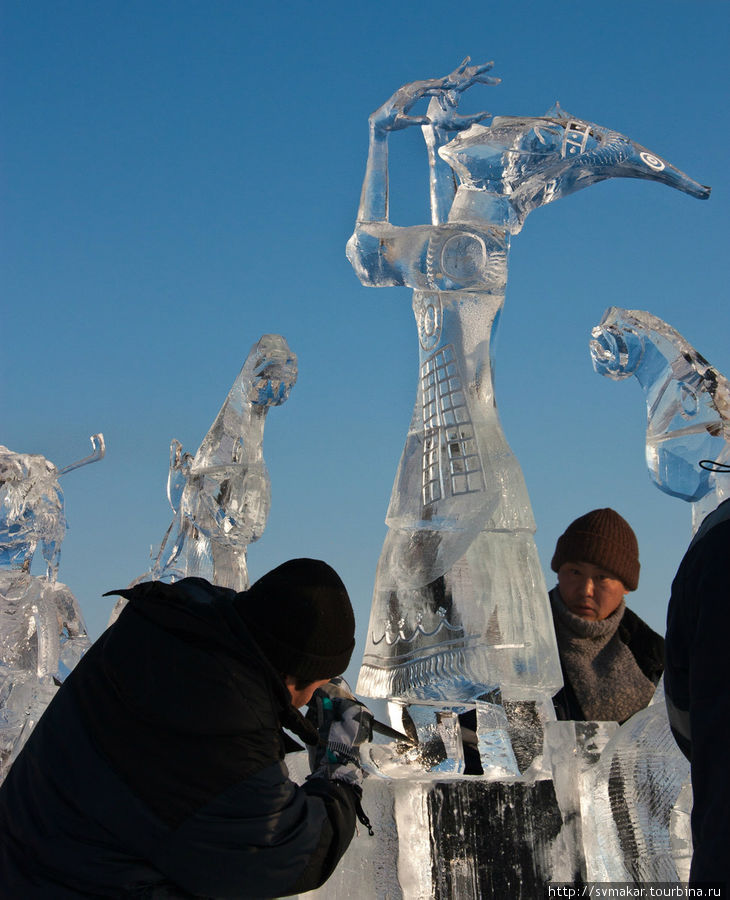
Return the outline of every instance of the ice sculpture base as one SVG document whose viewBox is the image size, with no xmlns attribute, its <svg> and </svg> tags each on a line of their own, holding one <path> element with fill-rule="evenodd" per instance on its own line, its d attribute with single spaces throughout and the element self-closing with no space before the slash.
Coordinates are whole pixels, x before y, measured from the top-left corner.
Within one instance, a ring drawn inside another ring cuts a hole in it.
<svg viewBox="0 0 730 900">
<path fill-rule="evenodd" d="M 390 778 L 373 774 L 364 780 L 363 806 L 373 824 L 374 836 L 359 831 L 328 883 L 306 897 L 394 900 L 444 900 L 455 897 L 509 897 L 530 900 L 543 895 L 545 883 L 596 880 L 630 882 L 649 872 L 661 872 L 663 882 L 685 881 L 689 834 L 688 816 L 663 813 L 667 804 L 687 810 L 677 747 L 667 743 L 662 706 L 656 702 L 620 727 L 614 722 L 545 722 L 542 754 L 517 752 L 522 775 L 507 777 L 493 770 L 482 776 L 426 772 L 416 766 L 392 766 Z M 293 778 L 301 783 L 308 773 L 307 756 L 303 753 L 286 757 Z M 397 752 L 387 743 L 363 754 L 366 761 L 397 757 Z M 631 747 L 637 740 L 644 763 L 637 765 Z M 631 848 L 642 846 L 641 872 Z M 587 806 L 588 793 L 595 799 Z M 613 868 L 605 866 L 610 856 Z"/>
</svg>

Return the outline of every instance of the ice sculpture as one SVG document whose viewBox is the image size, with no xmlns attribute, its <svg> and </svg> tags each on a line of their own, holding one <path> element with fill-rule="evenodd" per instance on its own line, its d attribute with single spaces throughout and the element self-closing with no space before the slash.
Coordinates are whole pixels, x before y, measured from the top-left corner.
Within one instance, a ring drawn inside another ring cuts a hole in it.
<svg viewBox="0 0 730 900">
<path fill-rule="evenodd" d="M 489 352 L 504 299 L 510 236 L 519 232 L 528 212 L 610 176 L 647 178 L 703 198 L 710 192 L 653 153 L 614 131 L 571 116 L 556 106 L 543 117 L 495 117 L 488 127 L 480 123 L 487 113 L 461 117 L 456 111 L 461 94 L 475 83 L 495 84 L 488 65 L 469 66 L 467 60 L 446 78 L 417 81 L 402 87 L 369 118 L 369 153 L 356 227 L 346 252 L 361 282 L 368 286 L 407 286 L 414 289 L 413 302 L 419 341 L 419 378 L 414 412 L 392 492 L 386 521 L 389 528 L 380 558 L 358 691 L 368 696 L 413 699 L 472 700 L 499 686 L 505 699 L 546 700 L 562 683 L 546 589 L 533 538 L 535 525 L 522 472 L 501 430 L 493 388 L 493 361 Z M 388 219 L 388 139 L 391 131 L 422 125 L 430 171 L 431 225 L 393 226 Z M 410 116 L 410 110 L 421 98 L 430 98 L 426 115 Z"/>
<path fill-rule="evenodd" d="M 136 580 L 154 579 L 171 582 L 189 576 L 201 576 L 213 583 L 240 591 L 248 587 L 246 552 L 249 544 L 259 539 L 264 530 L 270 509 L 270 480 L 263 456 L 263 435 L 266 416 L 270 408 L 284 403 L 297 379 L 297 358 L 281 335 L 265 334 L 253 345 L 216 418 L 195 455 L 185 453 L 177 440 L 172 440 L 168 484 L 168 498 L 175 516 L 155 558 L 151 572 Z"/>
<path fill-rule="evenodd" d="M 595 371 L 617 380 L 634 375 L 645 393 L 647 409 L 646 459 L 650 476 L 657 487 L 666 493 L 692 503 L 693 532 L 697 529 L 703 518 L 728 496 L 727 478 L 717 478 L 717 469 L 730 462 L 730 383 L 672 327 L 649 312 L 610 307 L 592 332 L 591 355 Z"/>
<path fill-rule="evenodd" d="M 90 645 L 81 611 L 75 597 L 67 587 L 56 580 L 62 543 L 66 528 L 62 490 L 57 479 L 67 472 L 103 457 L 105 448 L 103 436 L 98 434 L 91 437 L 93 454 L 60 470 L 41 455 L 21 454 L 0 446 L 0 781 L 6 773 L 56 689 Z M 45 576 L 31 575 L 31 564 L 38 544 L 46 564 Z"/>
<path fill-rule="evenodd" d="M 707 362 L 674 328 L 649 312 L 610 307 L 592 333 L 590 348 L 595 372 L 619 380 L 634 375 L 644 391 L 647 406 L 646 459 L 649 474 L 658 489 L 692 504 L 692 527 L 695 533 L 706 515 L 728 496 L 727 478 L 716 476 L 730 463 L 730 385 L 725 377 Z M 596 822 L 596 852 L 590 877 L 600 880 L 688 880 L 691 857 L 691 786 L 689 765 L 672 736 L 662 692 L 658 691 L 651 705 L 622 726 L 601 762 L 585 796 L 595 798 L 591 821 Z"/>
<path fill-rule="evenodd" d="M 581 807 L 588 880 L 600 882 L 687 882 L 692 850 L 690 819 L 691 801 L 690 765 L 677 746 L 668 723 L 662 681 L 660 683 L 650 705 L 633 716 L 617 730 L 602 752 L 599 761 L 584 776 L 581 793 Z"/>
</svg>

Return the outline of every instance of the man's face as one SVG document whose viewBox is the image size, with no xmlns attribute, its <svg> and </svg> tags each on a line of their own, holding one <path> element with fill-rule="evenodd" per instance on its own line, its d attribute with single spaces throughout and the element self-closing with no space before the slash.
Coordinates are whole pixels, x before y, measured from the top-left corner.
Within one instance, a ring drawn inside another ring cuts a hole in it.
<svg viewBox="0 0 730 900">
<path fill-rule="evenodd" d="M 329 679 L 325 679 L 312 682 L 304 688 L 298 690 L 296 687 L 296 679 L 290 676 L 286 676 L 286 684 L 292 698 L 292 705 L 299 709 L 308 704 L 312 696 L 316 689 L 328 683 Z"/>
<path fill-rule="evenodd" d="M 563 563 L 558 572 L 558 585 L 561 598 L 570 612 L 582 618 L 596 621 L 605 619 L 617 609 L 625 595 L 626 589 L 621 580 L 611 573 L 591 563 L 578 561 Z"/>
</svg>

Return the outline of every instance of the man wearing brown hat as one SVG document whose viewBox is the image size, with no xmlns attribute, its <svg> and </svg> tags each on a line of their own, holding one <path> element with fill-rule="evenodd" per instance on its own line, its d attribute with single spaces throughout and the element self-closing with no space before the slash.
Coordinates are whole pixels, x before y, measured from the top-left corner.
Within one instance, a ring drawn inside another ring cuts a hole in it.
<svg viewBox="0 0 730 900">
<path fill-rule="evenodd" d="M 354 617 L 346 589 L 333 569 L 319 560 L 299 559 L 280 565 L 241 594 L 192 577 L 174 583 L 148 582 L 117 592 L 130 600 L 117 620 L 94 644 L 56 694 L 0 788 L 0 892 L 4 898 L 149 897 L 277 897 L 311 890 L 326 881 L 352 838 L 356 816 L 361 815 L 357 744 L 367 736 L 368 712 L 355 701 L 335 699 L 334 708 L 341 714 L 343 702 L 359 708 L 339 717 L 338 746 L 349 740 L 340 758 L 314 751 L 315 771 L 301 787 L 289 780 L 283 754 L 296 742 L 283 731 L 284 727 L 310 745 L 318 745 L 317 725 L 306 720 L 296 708 L 309 702 L 314 690 L 347 668 L 354 645 Z"/>
<path fill-rule="evenodd" d="M 636 536 L 627 522 L 611 508 L 595 509 L 572 522 L 558 540 L 550 568 L 558 574 L 558 585 L 549 593 L 565 687 L 553 698 L 558 719 L 624 721 L 648 704 L 661 677 L 664 664 L 664 640 L 624 604 L 625 593 L 637 589 L 640 566 Z"/>
</svg>

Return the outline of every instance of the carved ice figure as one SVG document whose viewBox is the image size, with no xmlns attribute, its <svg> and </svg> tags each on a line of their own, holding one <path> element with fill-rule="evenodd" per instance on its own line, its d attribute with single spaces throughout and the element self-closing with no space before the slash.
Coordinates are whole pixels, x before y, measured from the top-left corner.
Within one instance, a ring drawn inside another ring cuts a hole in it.
<svg viewBox="0 0 730 900">
<path fill-rule="evenodd" d="M 619 380 L 634 375 L 644 391 L 647 407 L 646 460 L 651 479 L 660 490 L 691 503 L 693 532 L 697 529 L 706 515 L 729 496 L 727 478 L 717 479 L 715 469 L 730 462 L 730 383 L 670 325 L 648 312 L 610 307 L 592 333 L 590 348 L 595 372 Z"/>
<path fill-rule="evenodd" d="M 528 212 L 600 180 L 619 176 L 651 179 L 702 198 L 710 191 L 624 135 L 566 114 L 557 105 L 542 118 L 496 117 L 488 127 L 478 123 L 488 114 L 456 115 L 460 94 L 475 83 L 496 84 L 486 73 L 492 65 L 467 66 L 467 60 L 447 77 L 409 83 L 369 117 L 369 154 L 356 227 L 346 252 L 361 282 L 368 286 L 408 286 L 414 288 L 413 305 L 419 337 L 419 380 L 414 411 L 386 517 L 389 528 L 377 570 L 372 609 L 358 692 L 375 697 L 460 700 L 476 698 L 498 685 L 505 698 L 546 700 L 562 682 L 545 584 L 534 542 L 535 525 L 522 472 L 503 435 L 496 408 L 490 347 L 504 299 L 510 235 L 519 232 Z M 421 124 L 428 148 L 432 224 L 397 228 L 388 221 L 388 141 L 390 132 Z M 408 116 L 415 102 L 431 97 L 426 116 Z"/>
<path fill-rule="evenodd" d="M 660 490 L 692 504 L 692 528 L 695 533 L 705 516 L 728 497 L 727 479 L 715 477 L 730 461 L 730 382 L 672 327 L 649 312 L 610 307 L 592 332 L 591 355 L 595 372 L 619 380 L 634 375 L 644 391 L 647 406 L 646 461 L 651 479 Z M 585 796 L 593 795 L 603 812 L 594 819 L 599 849 L 590 879 L 687 881 L 692 850 L 689 819 L 692 802 L 689 765 L 671 734 L 662 692 L 658 689 L 652 704 L 621 727 L 606 762 L 602 756 L 600 772 L 614 780 L 604 785 L 595 782 Z"/>
<path fill-rule="evenodd" d="M 136 581 L 155 579 L 170 582 L 189 576 L 204 577 L 213 583 L 240 591 L 248 587 L 246 552 L 249 544 L 259 539 L 264 530 L 270 509 L 270 480 L 263 456 L 263 435 L 266 416 L 270 408 L 284 403 L 297 379 L 297 358 L 281 335 L 265 334 L 251 349 L 215 420 L 195 455 L 185 453 L 177 440 L 172 440 L 168 487 L 168 497 L 175 516 L 158 552 L 151 572 Z"/>
<path fill-rule="evenodd" d="M 90 645 L 83 617 L 76 598 L 66 586 L 56 581 L 62 543 L 66 529 L 62 491 L 58 482 L 60 475 L 103 457 L 105 449 L 103 436 L 98 434 L 91 437 L 93 454 L 60 470 L 41 455 L 16 453 L 0 445 L 0 781 L 6 773 L 57 688 Z M 46 564 L 45 576 L 31 575 L 31 562 L 39 544 Z"/>
</svg>

